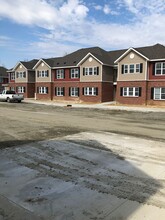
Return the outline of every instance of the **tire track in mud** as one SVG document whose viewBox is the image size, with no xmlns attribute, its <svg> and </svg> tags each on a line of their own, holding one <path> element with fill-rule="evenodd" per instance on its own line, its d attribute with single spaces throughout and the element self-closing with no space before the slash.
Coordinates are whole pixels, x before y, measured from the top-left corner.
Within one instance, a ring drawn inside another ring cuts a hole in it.
<svg viewBox="0 0 165 220">
<path fill-rule="evenodd" d="M 16 148 L 13 154 L 14 158 L 18 163 L 31 169 L 33 169 L 39 172 L 39 175 L 43 176 L 47 175 L 60 180 L 67 182 L 72 182 L 73 184 L 93 190 L 99 193 L 110 194 L 115 196 L 119 198 L 127 199 L 141 203 L 145 203 L 151 205 L 157 206 L 158 207 L 165 208 L 165 180 L 154 180 L 153 178 L 147 177 L 146 178 L 133 176 L 123 172 L 107 167 L 102 164 L 83 156 L 86 154 L 76 154 L 78 147 L 81 152 L 85 150 L 90 154 L 95 151 L 99 154 L 106 153 L 101 150 L 100 151 L 89 148 L 73 143 L 65 141 L 56 141 L 54 142 L 50 141 L 46 142 L 33 143 L 29 148 L 26 146 L 20 148 Z M 115 158 L 116 162 L 120 160 L 117 156 L 117 152 L 113 156 L 113 151 L 108 151 L 109 158 Z"/>
</svg>

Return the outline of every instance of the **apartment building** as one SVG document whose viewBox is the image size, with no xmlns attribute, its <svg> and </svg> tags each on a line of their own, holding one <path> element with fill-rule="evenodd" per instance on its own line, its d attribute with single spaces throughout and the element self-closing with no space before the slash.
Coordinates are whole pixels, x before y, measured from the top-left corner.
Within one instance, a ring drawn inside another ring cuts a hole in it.
<svg viewBox="0 0 165 220">
<path fill-rule="evenodd" d="M 4 89 L 8 88 L 8 82 L 9 82 L 7 70 L 5 67 L 0 66 L 0 91 L 1 93 Z"/>
<path fill-rule="evenodd" d="M 14 68 L 9 72 L 9 82 L 10 88 L 15 90 L 19 93 L 23 93 L 25 97 L 32 98 L 59 101 L 94 102 L 104 102 L 116 100 L 116 102 L 121 104 L 142 105 L 150 104 L 151 105 L 165 105 L 165 47 L 160 44 L 156 44 L 156 45 L 144 47 L 134 48 L 112 51 L 106 51 L 98 47 L 86 48 L 78 50 L 65 56 L 46 59 L 34 60 L 27 62 L 18 62 Z"/>
<path fill-rule="evenodd" d="M 25 98 L 34 98 L 35 92 L 35 72 L 33 69 L 34 65 L 39 61 L 35 59 L 34 60 L 28 61 L 21 61 L 16 64 L 14 68 L 8 71 L 9 77 L 9 85 L 10 89 L 15 91 L 18 93 L 23 94 Z"/>
</svg>

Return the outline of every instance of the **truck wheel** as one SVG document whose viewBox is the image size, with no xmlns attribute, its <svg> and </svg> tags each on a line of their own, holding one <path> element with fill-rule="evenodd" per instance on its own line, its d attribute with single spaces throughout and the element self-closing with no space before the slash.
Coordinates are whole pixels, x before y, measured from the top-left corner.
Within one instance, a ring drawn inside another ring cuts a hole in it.
<svg viewBox="0 0 165 220">
<path fill-rule="evenodd" d="M 11 102 L 11 101 L 9 97 L 7 99 L 8 104 L 9 103 Z"/>
<path fill-rule="evenodd" d="M 18 100 L 18 103 L 21 103 L 21 100 Z"/>
</svg>

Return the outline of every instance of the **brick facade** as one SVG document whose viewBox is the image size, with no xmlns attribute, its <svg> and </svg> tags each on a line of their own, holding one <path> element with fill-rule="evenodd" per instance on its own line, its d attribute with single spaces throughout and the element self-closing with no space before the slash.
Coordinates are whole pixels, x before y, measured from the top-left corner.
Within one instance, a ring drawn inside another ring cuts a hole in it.
<svg viewBox="0 0 165 220">
<path fill-rule="evenodd" d="M 39 82 L 35 84 L 35 89 L 36 99 L 45 100 L 52 100 L 53 98 L 52 83 L 50 82 Z M 48 89 L 48 93 L 44 94 L 39 94 L 39 87 L 47 87 Z"/>
<path fill-rule="evenodd" d="M 117 82 L 116 100 L 119 103 L 124 104 L 141 105 L 145 105 L 146 103 L 147 89 L 146 91 L 147 86 L 147 82 L 145 81 L 136 81 L 138 82 L 132 81 L 133 82 L 129 81 L 131 82 Z M 141 96 L 139 97 L 129 97 L 121 96 L 121 88 L 123 88 L 124 87 L 140 87 L 141 89 Z"/>
<path fill-rule="evenodd" d="M 14 89 L 17 93 L 18 91 L 17 87 L 25 87 L 25 92 L 21 94 L 23 94 L 25 98 L 34 98 L 35 88 L 35 83 L 18 83 L 10 82 L 9 84 L 9 88 L 12 89 Z"/>
</svg>

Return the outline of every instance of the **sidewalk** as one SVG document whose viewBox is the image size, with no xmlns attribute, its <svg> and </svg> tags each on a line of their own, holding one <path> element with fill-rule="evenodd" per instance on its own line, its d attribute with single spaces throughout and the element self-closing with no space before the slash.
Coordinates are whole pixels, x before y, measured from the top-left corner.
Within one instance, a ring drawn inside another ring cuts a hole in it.
<svg viewBox="0 0 165 220">
<path fill-rule="evenodd" d="M 91 104 L 83 103 L 65 102 L 45 101 L 39 100 L 30 99 L 26 98 L 25 99 L 23 102 L 28 103 L 30 103 L 44 105 L 52 106 L 63 107 L 82 108 L 102 109 L 105 110 L 119 110 L 132 111 L 149 112 L 165 112 L 165 105 L 164 107 L 146 106 L 126 106 L 116 105 L 115 102 L 96 103 L 89 103 Z"/>
</svg>

